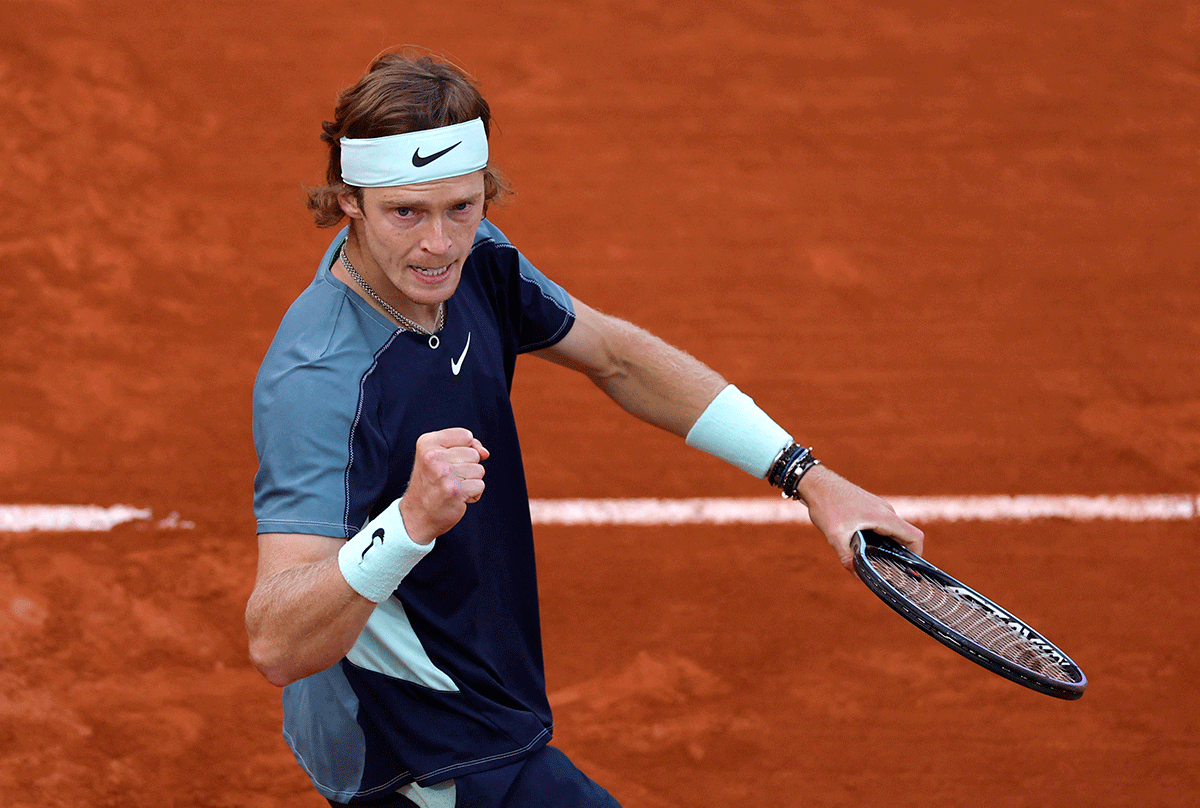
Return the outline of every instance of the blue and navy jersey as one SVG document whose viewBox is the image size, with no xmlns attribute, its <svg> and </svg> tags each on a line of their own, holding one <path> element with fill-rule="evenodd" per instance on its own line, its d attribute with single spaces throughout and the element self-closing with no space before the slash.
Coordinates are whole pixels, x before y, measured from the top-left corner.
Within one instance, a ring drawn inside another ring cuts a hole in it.
<svg viewBox="0 0 1200 808">
<path fill-rule="evenodd" d="M 260 368 L 254 391 L 254 440 L 260 463 L 255 482 L 255 510 L 260 533 L 299 533 L 348 538 L 404 492 L 413 464 L 416 438 L 425 432 L 465 426 L 488 448 L 485 494 L 375 611 L 350 654 L 333 667 L 289 685 L 283 693 L 285 738 L 321 794 L 342 802 L 385 794 L 413 780 L 423 785 L 504 765 L 529 754 L 550 740 L 551 714 L 545 694 L 533 540 L 524 473 L 509 395 L 517 355 L 557 343 L 571 328 L 575 316 L 567 293 L 535 269 L 492 224 L 482 222 L 434 349 L 427 336 L 400 330 L 329 271 L 347 232 L 339 233 L 324 256 L 313 281 L 288 310 Z"/>
</svg>

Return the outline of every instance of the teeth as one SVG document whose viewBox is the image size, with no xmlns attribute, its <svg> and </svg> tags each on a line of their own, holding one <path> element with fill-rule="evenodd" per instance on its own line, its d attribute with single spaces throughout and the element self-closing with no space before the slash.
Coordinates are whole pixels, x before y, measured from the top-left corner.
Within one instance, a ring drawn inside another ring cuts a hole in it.
<svg viewBox="0 0 1200 808">
<path fill-rule="evenodd" d="M 428 277 L 434 277 L 443 274 L 449 270 L 449 265 L 442 267 L 435 268 L 411 267 L 417 272 Z"/>
</svg>

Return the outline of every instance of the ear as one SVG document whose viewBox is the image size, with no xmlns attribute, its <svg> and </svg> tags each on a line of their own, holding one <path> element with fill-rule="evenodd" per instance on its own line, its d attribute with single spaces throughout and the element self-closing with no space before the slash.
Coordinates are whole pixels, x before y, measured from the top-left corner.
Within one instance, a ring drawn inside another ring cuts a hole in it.
<svg viewBox="0 0 1200 808">
<path fill-rule="evenodd" d="M 359 204 L 356 193 L 339 193 L 338 198 L 339 205 L 346 216 L 352 219 L 363 219 L 364 215 Z"/>
</svg>

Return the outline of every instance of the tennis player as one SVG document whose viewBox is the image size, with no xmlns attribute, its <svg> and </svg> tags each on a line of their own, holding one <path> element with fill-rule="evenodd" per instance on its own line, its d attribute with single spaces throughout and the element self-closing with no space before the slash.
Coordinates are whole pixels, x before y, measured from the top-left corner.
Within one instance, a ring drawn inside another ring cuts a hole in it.
<svg viewBox="0 0 1200 808">
<path fill-rule="evenodd" d="M 484 215 L 507 186 L 488 159 L 489 106 L 466 75 L 439 61 L 388 54 L 339 97 L 333 121 L 323 125 L 329 152 L 327 186 L 310 191 L 310 207 L 319 226 L 347 224 L 333 237 L 310 284 L 289 308 L 261 365 L 254 392 L 254 440 L 260 463 L 254 486 L 259 546 L 257 578 L 245 612 L 253 663 L 270 682 L 283 687 L 284 736 L 318 791 L 334 806 L 616 806 L 615 800 L 551 745 L 552 720 L 545 690 L 532 533 L 526 486 L 509 394 L 517 355 L 530 353 L 582 372 L 628 412 L 802 499 L 846 566 L 852 564 L 848 538 L 858 528 L 872 528 L 920 551 L 923 535 L 883 501 L 829 471 L 738 389 L 704 364 L 639 328 L 590 308 L 538 271 Z"/>
</svg>

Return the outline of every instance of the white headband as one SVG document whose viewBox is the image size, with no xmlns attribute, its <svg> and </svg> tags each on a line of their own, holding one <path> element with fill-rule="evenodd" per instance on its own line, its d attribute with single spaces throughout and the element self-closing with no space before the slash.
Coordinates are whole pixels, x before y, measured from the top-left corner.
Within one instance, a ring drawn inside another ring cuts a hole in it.
<svg viewBox="0 0 1200 808">
<path fill-rule="evenodd" d="M 349 185 L 360 187 L 383 187 L 407 185 L 465 175 L 486 167 L 488 159 L 488 141 L 482 119 L 477 118 L 464 123 L 438 128 L 375 138 L 340 138 L 342 180 Z"/>
</svg>

